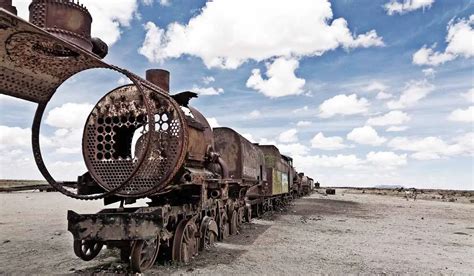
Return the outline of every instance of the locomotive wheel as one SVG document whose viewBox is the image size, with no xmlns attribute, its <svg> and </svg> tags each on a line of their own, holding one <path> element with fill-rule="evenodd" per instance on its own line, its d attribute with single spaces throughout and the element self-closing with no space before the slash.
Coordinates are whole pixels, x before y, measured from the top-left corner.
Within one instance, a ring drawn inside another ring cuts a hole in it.
<svg viewBox="0 0 474 276">
<path fill-rule="evenodd" d="M 252 212 L 251 207 L 247 207 L 247 209 L 246 207 L 244 211 L 245 213 L 245 221 L 249 223 L 251 222 L 252 214 Z"/>
<path fill-rule="evenodd" d="M 138 240 L 134 242 L 131 249 L 130 264 L 133 271 L 138 272 L 142 272 L 152 267 L 157 257 L 160 245 L 159 238 L 151 240 Z"/>
<path fill-rule="evenodd" d="M 238 214 L 236 210 L 235 209 L 232 213 L 232 216 L 230 222 L 230 235 L 234 235 L 238 234 Z"/>
<path fill-rule="evenodd" d="M 198 254 L 199 241 L 198 234 L 198 230 L 196 225 L 193 219 L 189 220 L 183 219 L 178 225 L 174 236 L 172 252 L 172 260 L 176 262 L 187 264 L 190 262 L 191 258 Z"/>
<path fill-rule="evenodd" d="M 99 253 L 103 247 L 103 243 L 101 242 L 94 241 L 90 240 L 74 240 L 73 245 L 73 247 L 75 255 L 85 261 L 89 261 L 96 257 Z"/>
<path fill-rule="evenodd" d="M 213 247 L 218 235 L 218 228 L 217 224 L 213 219 L 209 217 L 206 217 L 202 220 L 200 229 L 201 235 L 201 237 L 199 246 L 199 250 L 201 251 Z"/>
<path fill-rule="evenodd" d="M 228 238 L 229 234 L 229 222 L 226 212 L 222 213 L 220 219 L 219 236 L 218 240 L 221 241 Z"/>
</svg>

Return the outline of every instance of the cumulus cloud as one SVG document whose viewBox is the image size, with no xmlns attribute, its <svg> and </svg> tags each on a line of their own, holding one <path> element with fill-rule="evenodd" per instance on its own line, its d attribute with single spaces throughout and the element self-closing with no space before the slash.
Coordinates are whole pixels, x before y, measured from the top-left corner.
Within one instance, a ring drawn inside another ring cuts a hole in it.
<svg viewBox="0 0 474 276">
<path fill-rule="evenodd" d="M 472 155 L 474 152 L 474 133 L 472 132 L 457 137 L 453 139 L 453 142 L 449 143 L 438 137 L 428 136 L 430 137 L 420 138 L 396 137 L 389 141 L 388 146 L 391 148 L 410 152 L 414 152 L 411 157 L 418 160 L 427 160 L 438 159 L 444 157 L 459 155 Z"/>
<path fill-rule="evenodd" d="M 199 95 L 206 96 L 218 95 L 224 93 L 224 89 L 223 88 L 205 87 L 200 87 L 195 85 L 194 87 L 193 85 L 192 91 L 198 93 Z"/>
<path fill-rule="evenodd" d="M 329 137 L 325 137 L 323 133 L 321 132 L 320 132 L 314 136 L 311 141 L 311 145 L 313 149 L 314 148 L 325 150 L 339 150 L 347 147 L 344 143 L 344 139 L 341 137 L 337 136 Z"/>
<path fill-rule="evenodd" d="M 0 149 L 19 148 L 26 148 L 30 147 L 31 143 L 31 129 L 27 128 L 11 127 L 0 125 Z"/>
<path fill-rule="evenodd" d="M 122 77 L 120 77 L 117 82 L 118 85 L 124 85 L 131 84 L 132 82 L 131 80 L 124 76 Z"/>
<path fill-rule="evenodd" d="M 394 100 L 387 102 L 388 109 L 402 109 L 413 106 L 420 100 L 424 98 L 435 89 L 435 86 L 430 83 L 426 80 L 420 81 L 411 81 L 407 83 L 398 100 Z"/>
<path fill-rule="evenodd" d="M 400 125 L 401 125 L 407 122 L 411 119 L 409 115 L 407 113 L 400 111 L 391 111 L 381 116 L 370 118 L 368 119 L 366 124 L 368 125 L 377 126 Z"/>
<path fill-rule="evenodd" d="M 388 128 L 385 130 L 388 132 L 401 132 L 406 130 L 409 128 L 406 126 L 392 126 Z"/>
<path fill-rule="evenodd" d="M 455 59 L 459 57 L 470 58 L 474 57 L 474 47 L 471 45 L 474 40 L 474 31 L 472 27 L 474 23 L 474 15 L 471 15 L 468 19 L 452 20 L 449 23 L 447 28 L 448 32 L 446 37 L 447 47 L 443 52 L 434 51 L 435 45 L 431 47 L 424 46 L 413 55 L 413 63 L 417 65 L 423 65 L 436 66 Z"/>
<path fill-rule="evenodd" d="M 303 93 L 303 87 L 305 84 L 305 80 L 297 77 L 296 76 L 294 71 L 298 68 L 299 62 L 295 59 L 278 58 L 271 63 L 267 65 L 266 79 L 262 78 L 260 70 L 256 69 L 252 70 L 252 74 L 247 81 L 246 86 L 250 88 L 254 89 L 268 97 L 274 98 L 292 95 L 298 95 Z"/>
<path fill-rule="evenodd" d="M 393 97 L 392 94 L 388 93 L 387 90 L 389 87 L 386 85 L 378 81 L 373 81 L 370 83 L 365 87 L 363 89 L 368 92 L 377 92 L 377 94 L 376 98 L 380 100 L 383 100 L 388 99 Z"/>
<path fill-rule="evenodd" d="M 365 87 L 365 90 L 369 92 L 373 92 L 374 91 L 379 92 L 386 91 L 388 88 L 388 86 L 378 81 L 373 81 Z"/>
<path fill-rule="evenodd" d="M 347 139 L 355 142 L 361 144 L 367 145 L 378 146 L 382 144 L 386 141 L 386 138 L 382 137 L 378 135 L 377 131 L 370 126 L 362 126 L 364 127 L 355 128 L 349 133 L 347 135 Z"/>
<path fill-rule="evenodd" d="M 341 94 L 329 99 L 324 101 L 319 107 L 319 117 L 324 118 L 329 118 L 339 114 L 342 115 L 347 115 L 362 114 L 367 113 L 370 103 L 364 98 L 358 98 L 356 94 L 347 95 Z"/>
<path fill-rule="evenodd" d="M 261 116 L 261 112 L 257 110 L 253 110 L 253 111 L 249 113 L 248 117 L 253 119 L 257 118 Z"/>
<path fill-rule="evenodd" d="M 48 114 L 46 118 L 45 123 L 51 126 L 59 128 L 71 128 L 82 129 L 84 126 L 88 116 L 93 109 L 94 105 L 87 103 L 65 103 L 59 107 L 53 108 Z"/>
<path fill-rule="evenodd" d="M 470 102 L 473 102 L 474 104 L 474 88 L 471 88 L 468 92 L 464 93 L 461 94 L 461 96 Z"/>
<path fill-rule="evenodd" d="M 448 117 L 449 120 L 459 122 L 463 122 L 470 123 L 474 122 L 474 106 L 471 106 L 466 109 L 457 109 L 451 112 L 449 116 Z"/>
<path fill-rule="evenodd" d="M 201 58 L 207 67 L 218 67 L 230 69 L 235 69 L 248 60 L 262 61 L 275 57 L 286 57 L 319 56 L 327 51 L 342 47 L 347 49 L 360 47 L 383 46 L 383 41 L 374 30 L 356 36 L 349 30 L 347 22 L 344 18 L 333 19 L 333 14 L 330 2 L 326 0 L 317 1 L 309 0 L 304 0 L 296 2 L 267 0 L 260 1 L 244 0 L 218 0 L 207 2 L 199 14 L 189 20 L 188 24 L 172 23 L 165 29 L 161 29 L 151 22 L 146 23 L 147 35 L 140 52 L 152 62 L 159 62 L 169 58 L 177 58 L 183 55 L 189 55 Z"/>
<path fill-rule="evenodd" d="M 433 78 L 435 76 L 436 72 L 436 70 L 432 68 L 425 68 L 427 69 L 423 69 L 422 71 L 425 76 L 425 77 L 429 78 Z"/>
<path fill-rule="evenodd" d="M 298 114 L 304 113 L 308 111 L 309 109 L 309 107 L 307 106 L 303 106 L 303 107 L 295 109 L 292 111 L 293 113 Z"/>
<path fill-rule="evenodd" d="M 388 15 L 400 14 L 404 14 L 418 9 L 425 9 L 430 8 L 435 1 L 436 0 L 401 0 L 403 1 L 397 0 L 391 0 L 391 1 L 385 4 L 384 7 Z"/>
<path fill-rule="evenodd" d="M 393 152 L 369 152 L 366 156 L 366 160 L 372 165 L 376 167 L 393 168 L 400 166 L 406 165 L 407 163 L 407 154 L 401 154 L 399 155 Z"/>
<path fill-rule="evenodd" d="M 334 156 L 320 155 L 296 156 L 294 159 L 296 168 L 312 168 L 316 167 L 329 168 L 334 168 L 355 169 L 359 168 L 366 162 L 353 154 L 347 155 L 341 154 L 340 154 Z"/>
<path fill-rule="evenodd" d="M 203 80 L 203 83 L 207 85 L 215 81 L 215 78 L 211 76 L 205 76 L 207 77 L 203 77 L 202 82 Z"/>
<path fill-rule="evenodd" d="M 304 127 L 311 126 L 312 124 L 312 122 L 310 121 L 298 121 L 296 125 L 299 127 Z"/>
<path fill-rule="evenodd" d="M 309 148 L 306 146 L 299 143 L 292 143 L 290 144 L 280 144 L 276 145 L 279 149 L 282 154 L 286 154 L 292 156 L 296 156 L 305 155 L 309 153 Z"/>
<path fill-rule="evenodd" d="M 297 142 L 298 140 L 297 133 L 299 132 L 295 129 L 290 129 L 288 130 L 283 132 L 279 134 L 278 140 L 283 143 L 290 143 Z"/>
</svg>

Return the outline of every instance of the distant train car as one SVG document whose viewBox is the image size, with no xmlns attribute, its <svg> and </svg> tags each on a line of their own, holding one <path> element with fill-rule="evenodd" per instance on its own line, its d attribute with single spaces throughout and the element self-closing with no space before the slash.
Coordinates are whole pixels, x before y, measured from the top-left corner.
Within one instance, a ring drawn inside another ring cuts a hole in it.
<svg viewBox="0 0 474 276">
<path fill-rule="evenodd" d="M 265 186 L 265 191 L 267 196 L 274 196 L 283 194 L 287 194 L 289 192 L 289 188 L 292 184 L 291 171 L 291 167 L 288 163 L 282 156 L 280 152 L 276 146 L 272 145 L 259 145 L 259 148 L 263 151 L 265 158 L 266 171 L 267 175 Z"/>
<path fill-rule="evenodd" d="M 306 195 L 309 194 L 310 190 L 310 182 L 308 177 L 303 173 L 299 173 L 299 175 L 301 179 L 301 191 L 302 195 Z"/>
<path fill-rule="evenodd" d="M 300 188 L 299 186 L 298 175 L 294 167 L 293 166 L 293 160 L 290 156 L 284 155 L 282 155 L 282 158 L 287 162 L 290 167 L 290 175 L 289 192 L 292 198 L 294 198 L 298 197 Z"/>
</svg>

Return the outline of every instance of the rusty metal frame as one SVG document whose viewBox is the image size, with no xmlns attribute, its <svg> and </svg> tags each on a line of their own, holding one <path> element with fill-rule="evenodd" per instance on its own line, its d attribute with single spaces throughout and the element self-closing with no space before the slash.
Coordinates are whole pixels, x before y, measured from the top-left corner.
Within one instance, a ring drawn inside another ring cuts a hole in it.
<svg viewBox="0 0 474 276">
<path fill-rule="evenodd" d="M 0 44 L 0 74 L 0 93 L 38 103 L 32 127 L 32 144 L 35 161 L 41 173 L 52 187 L 66 195 L 78 199 L 99 199 L 118 192 L 125 187 L 140 169 L 140 165 L 144 162 L 145 156 L 139 159 L 133 171 L 123 183 L 113 189 L 100 194 L 88 195 L 79 195 L 66 189 L 52 177 L 45 165 L 42 156 L 39 140 L 41 121 L 47 105 L 62 83 L 77 73 L 90 69 L 98 68 L 109 69 L 122 74 L 129 78 L 143 97 L 147 114 L 149 130 L 147 134 L 144 148 L 148 150 L 151 143 L 151 134 L 155 131 L 154 116 L 151 112 L 149 99 L 144 90 L 149 89 L 168 99 L 177 110 L 180 106 L 161 88 L 128 71 L 101 61 L 97 56 L 61 38 L 57 37 L 30 23 L 0 8 Z M 181 125 L 183 126 L 184 144 L 179 154 L 179 163 L 184 163 L 187 139 L 187 132 L 184 114 L 178 112 Z M 162 184 L 169 182 L 178 171 L 179 166 L 167 175 Z M 160 189 L 164 185 L 160 185 L 138 196 L 148 195 Z"/>
</svg>

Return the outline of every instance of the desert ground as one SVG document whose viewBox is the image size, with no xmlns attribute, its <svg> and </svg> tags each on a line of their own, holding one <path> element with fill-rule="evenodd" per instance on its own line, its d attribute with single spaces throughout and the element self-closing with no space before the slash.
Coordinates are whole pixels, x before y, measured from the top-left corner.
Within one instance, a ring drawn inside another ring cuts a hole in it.
<svg viewBox="0 0 474 276">
<path fill-rule="evenodd" d="M 383 274 L 388 273 L 408 273 L 423 274 L 432 273 L 451 274 L 455 273 L 474 274 L 474 206 L 469 199 L 443 200 L 430 195 L 424 199 L 408 200 L 395 193 L 379 193 L 357 190 L 337 189 L 336 195 L 325 195 L 320 192 L 297 200 L 285 210 L 274 212 L 243 226 L 239 235 L 234 236 L 197 256 L 191 264 L 179 266 L 157 264 L 144 274 L 184 275 L 189 274 L 221 275 L 228 274 L 261 274 L 266 275 L 330 273 L 335 274 L 358 273 Z M 126 264 L 120 263 L 118 253 L 104 248 L 95 261 L 83 262 L 75 256 L 72 250 L 72 236 L 67 230 L 66 211 L 70 209 L 80 212 L 96 212 L 103 206 L 100 201 L 77 201 L 54 192 L 16 192 L 12 193 L 0 193 L 0 273 L 43 274 L 58 274 L 128 272 Z"/>
</svg>

